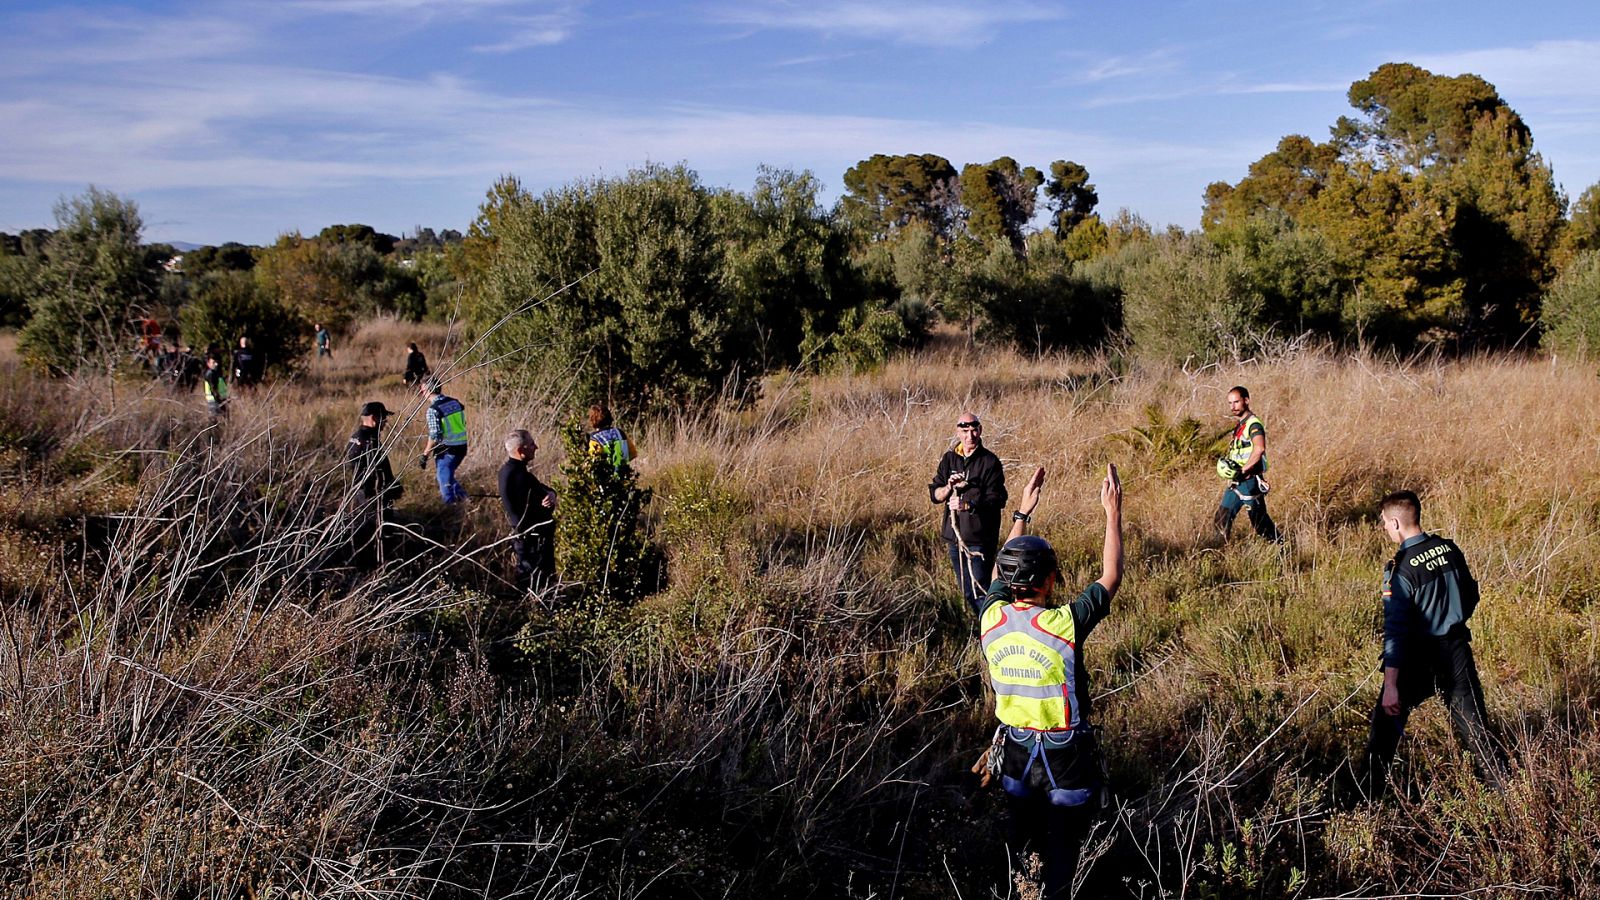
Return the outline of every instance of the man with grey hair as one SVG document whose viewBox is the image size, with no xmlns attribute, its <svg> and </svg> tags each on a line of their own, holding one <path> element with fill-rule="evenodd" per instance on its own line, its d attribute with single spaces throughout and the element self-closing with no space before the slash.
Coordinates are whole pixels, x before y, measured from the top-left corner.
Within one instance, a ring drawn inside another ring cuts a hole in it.
<svg viewBox="0 0 1600 900">
<path fill-rule="evenodd" d="M 518 429 L 509 433 L 504 440 L 508 458 L 501 466 L 498 480 L 501 503 L 513 536 L 513 548 L 516 555 L 516 575 L 519 585 L 537 591 L 555 582 L 554 529 L 553 514 L 558 502 L 555 492 L 542 483 L 528 468 L 539 446 L 527 430 Z"/>
</svg>

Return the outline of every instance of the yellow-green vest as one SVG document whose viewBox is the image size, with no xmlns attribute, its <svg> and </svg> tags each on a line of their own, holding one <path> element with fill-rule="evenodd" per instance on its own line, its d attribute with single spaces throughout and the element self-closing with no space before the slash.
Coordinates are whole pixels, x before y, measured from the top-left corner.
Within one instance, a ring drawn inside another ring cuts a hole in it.
<svg viewBox="0 0 1600 900">
<path fill-rule="evenodd" d="M 440 424 L 441 435 L 439 443 L 448 446 L 460 446 L 467 444 L 467 435 L 465 423 L 464 407 L 457 399 L 446 397 L 439 397 L 432 405 Z"/>
<path fill-rule="evenodd" d="M 1253 450 L 1252 442 L 1249 436 L 1251 424 L 1261 425 L 1260 419 L 1251 413 L 1244 418 L 1235 429 L 1228 449 L 1227 458 L 1242 467 L 1247 463 Z M 1267 468 L 1267 461 L 1264 453 L 1259 463 L 1259 472 L 1264 473 Z"/>
<path fill-rule="evenodd" d="M 992 687 L 996 695 L 996 715 L 1002 723 L 1020 728 L 1044 731 L 1058 731 L 1078 728 L 1081 723 L 1075 699 L 1076 652 L 1075 647 L 1075 627 L 1070 608 L 1043 608 L 1024 603 L 993 603 L 985 610 L 981 623 L 981 642 Z"/>
<path fill-rule="evenodd" d="M 220 402 L 228 399 L 228 388 L 226 378 L 220 375 L 215 382 L 216 388 L 213 392 L 213 384 L 211 380 L 202 379 L 205 397 L 208 402 Z"/>
</svg>

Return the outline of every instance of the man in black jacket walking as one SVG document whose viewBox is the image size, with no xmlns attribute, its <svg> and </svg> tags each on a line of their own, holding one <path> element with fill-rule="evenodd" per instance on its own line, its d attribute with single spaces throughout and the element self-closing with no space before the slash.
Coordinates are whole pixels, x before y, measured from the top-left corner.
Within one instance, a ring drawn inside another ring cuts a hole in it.
<svg viewBox="0 0 1600 900">
<path fill-rule="evenodd" d="M 502 507 L 513 536 L 513 547 L 517 560 L 516 573 L 518 584 L 537 592 L 555 581 L 554 531 L 553 513 L 558 503 L 556 494 L 527 469 L 539 447 L 528 431 L 519 429 L 507 435 L 505 445 L 508 457 L 499 470 L 498 482 Z"/>
<path fill-rule="evenodd" d="M 942 531 L 961 592 L 976 614 L 980 612 L 998 547 L 1002 511 L 1008 499 L 1002 462 L 982 444 L 982 424 L 976 415 L 965 411 L 958 418 L 956 439 L 942 457 L 929 490 L 931 502 L 944 505 Z"/>
<path fill-rule="evenodd" d="M 356 557 L 371 563 L 368 551 L 377 546 L 381 556 L 381 546 L 374 544 L 382 529 L 383 520 L 392 510 L 394 504 L 403 492 L 403 486 L 395 477 L 382 444 L 381 426 L 390 414 L 382 402 L 365 403 L 360 410 L 360 426 L 347 441 L 346 464 L 355 486 L 366 501 L 358 511 L 355 537 Z"/>
<path fill-rule="evenodd" d="M 1496 788 L 1505 782 L 1507 761 L 1486 720 L 1484 698 L 1474 660 L 1467 623 L 1479 600 L 1479 588 L 1455 542 L 1424 532 L 1420 525 L 1420 500 L 1413 491 L 1398 491 L 1388 495 L 1380 502 L 1380 517 L 1387 537 L 1400 548 L 1394 558 L 1385 565 L 1383 587 L 1384 638 L 1382 655 L 1383 689 L 1372 715 L 1367 755 L 1369 791 L 1381 792 L 1411 710 L 1435 694 L 1443 695 L 1453 727 L 1463 748 L 1471 753 L 1482 775 Z"/>
</svg>

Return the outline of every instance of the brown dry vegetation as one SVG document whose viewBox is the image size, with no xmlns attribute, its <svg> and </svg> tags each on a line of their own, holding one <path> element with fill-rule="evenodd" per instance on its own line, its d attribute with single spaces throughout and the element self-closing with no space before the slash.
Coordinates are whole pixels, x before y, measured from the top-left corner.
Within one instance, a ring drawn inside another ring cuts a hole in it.
<svg viewBox="0 0 1600 900">
<path fill-rule="evenodd" d="M 1600 896 L 1600 747 L 1597 743 L 1600 413 L 1593 371 L 1539 357 L 1399 362 L 1315 352 L 1192 372 L 1138 369 L 1119 360 L 929 350 L 863 375 L 772 379 L 752 404 L 725 404 L 632 428 L 644 481 L 656 489 L 650 532 L 668 559 L 660 589 L 631 609 L 546 609 L 511 592 L 495 502 L 447 512 L 414 460 L 422 425 L 398 378 L 404 340 L 418 338 L 437 370 L 462 344 L 456 336 L 375 322 L 300 378 L 242 397 L 224 428 L 208 432 L 202 402 L 128 381 L 34 379 L 1 346 L 0 419 L 0 874 L 5 892 L 46 897 L 190 896 L 988 896 L 1006 887 L 997 802 L 965 773 L 991 726 L 969 615 L 953 590 L 924 486 L 962 408 L 977 412 L 1011 473 L 1043 464 L 1051 474 L 1037 523 L 1062 552 L 1070 581 L 1091 579 L 1098 552 L 1097 471 L 1116 460 L 1126 478 L 1129 573 L 1111 618 L 1086 642 L 1116 795 L 1086 865 L 1084 896 Z M 1371 521 L 1373 500 L 1399 486 L 1424 494 L 1426 525 L 1461 542 L 1485 590 L 1473 630 L 1489 703 L 1519 765 L 1505 795 L 1484 791 L 1459 755 L 1437 704 L 1413 716 L 1401 797 L 1340 811 L 1329 794 L 1331 773 L 1361 746 L 1377 686 L 1377 568 L 1389 550 Z M 1205 444 L 1225 427 L 1223 394 L 1247 383 L 1272 436 L 1272 509 L 1289 542 L 1281 551 L 1245 535 L 1224 547 L 1206 533 L 1219 489 Z M 352 566 L 341 451 L 358 403 L 372 398 L 396 408 L 391 456 L 408 487 L 382 570 Z M 475 494 L 491 494 L 502 431 L 526 424 L 550 451 L 560 385 L 529 386 L 525 396 L 481 396 L 472 371 L 458 381 L 476 440 L 462 479 Z"/>
</svg>

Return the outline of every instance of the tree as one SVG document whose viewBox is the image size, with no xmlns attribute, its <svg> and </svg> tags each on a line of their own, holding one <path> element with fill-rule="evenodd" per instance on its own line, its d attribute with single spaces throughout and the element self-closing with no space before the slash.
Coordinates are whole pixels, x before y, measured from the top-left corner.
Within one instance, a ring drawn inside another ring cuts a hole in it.
<svg viewBox="0 0 1600 900">
<path fill-rule="evenodd" d="M 1036 204 L 1037 192 L 1044 180 L 1042 174 L 1033 167 L 1022 168 L 1012 157 L 1001 157 L 987 164 L 969 164 L 963 168 L 959 181 L 961 202 L 966 211 L 966 222 L 969 233 L 980 240 L 1003 238 L 1018 252 L 1022 250 L 1025 227 L 1033 215 Z"/>
<path fill-rule="evenodd" d="M 1583 191 L 1572 206 L 1571 215 L 1563 235 L 1563 246 L 1569 254 L 1600 249 L 1600 181 Z"/>
<path fill-rule="evenodd" d="M 1049 177 L 1043 186 L 1048 208 L 1052 211 L 1051 225 L 1057 236 L 1064 240 L 1079 226 L 1090 218 L 1099 199 L 1094 185 L 1089 183 L 1089 173 L 1085 167 L 1075 162 L 1064 160 L 1055 160 L 1049 166 Z"/>
<path fill-rule="evenodd" d="M 249 337 L 257 357 L 266 368 L 287 373 L 297 368 L 309 346 L 309 323 L 294 310 L 286 307 L 263 292 L 248 272 L 219 270 L 206 273 L 196 279 L 191 289 L 192 298 L 181 312 L 183 334 L 190 345 L 198 348 L 210 344 L 233 348 L 241 337 Z"/>
<path fill-rule="evenodd" d="M 1264 300 L 1252 283 L 1248 265 L 1237 250 L 1223 250 L 1201 235 L 1159 239 L 1156 251 L 1123 275 L 1123 312 L 1128 333 L 1143 354 L 1174 362 L 1190 360 L 1207 363 L 1223 358 L 1248 355 L 1257 348 L 1257 339 L 1265 334 Z"/>
<path fill-rule="evenodd" d="M 333 226 L 311 239 L 295 233 L 282 235 L 274 245 L 259 252 L 254 272 L 259 285 L 276 303 L 296 310 L 303 318 L 341 329 L 353 320 L 383 312 L 397 312 L 415 320 L 423 313 L 423 291 L 413 274 L 384 258 L 374 246 L 383 244 L 383 235 L 372 236 L 369 226 Z"/>
<path fill-rule="evenodd" d="M 1326 145 L 1295 134 L 1285 138 L 1235 185 L 1216 183 L 1207 188 L 1203 224 L 1208 233 L 1222 234 L 1255 217 L 1287 217 L 1298 232 L 1316 232 L 1329 242 L 1325 249 L 1355 274 L 1353 289 L 1341 292 L 1343 335 L 1356 333 L 1399 346 L 1447 341 L 1461 347 L 1517 341 L 1534 324 L 1540 288 L 1551 276 L 1565 206 L 1547 166 L 1533 149 L 1530 129 L 1487 82 L 1475 75 L 1439 76 L 1413 65 L 1390 63 L 1351 85 L 1349 100 L 1360 115 L 1339 118 Z"/>
<path fill-rule="evenodd" d="M 250 271 L 256 264 L 255 248 L 236 242 L 228 242 L 217 246 L 203 246 L 184 253 L 181 266 L 184 276 L 195 278 L 212 271 Z"/>
<path fill-rule="evenodd" d="M 1544 346 L 1548 349 L 1591 357 L 1600 356 L 1600 250 L 1590 248 L 1576 257 L 1553 282 L 1543 299 Z"/>
<path fill-rule="evenodd" d="M 143 314 L 143 307 L 155 293 L 159 269 L 153 268 L 141 242 L 143 224 L 136 203 L 92 186 L 83 195 L 58 201 L 54 208 L 57 228 L 45 248 L 45 259 L 36 285 L 38 300 L 29 321 L 20 334 L 19 348 L 29 363 L 54 372 L 72 371 L 87 363 L 109 367 L 117 365 L 120 346 L 132 347 L 131 319 Z"/>
<path fill-rule="evenodd" d="M 762 167 L 749 195 L 723 191 L 713 196 L 714 229 L 723 237 L 722 281 L 735 305 L 732 339 L 751 355 L 741 363 L 753 372 L 797 364 L 829 336 L 841 330 L 841 316 L 867 301 L 865 286 L 849 260 L 849 233 L 816 200 L 822 187 L 812 174 Z M 855 323 L 869 311 L 850 314 Z"/>
<path fill-rule="evenodd" d="M 317 236 L 318 241 L 329 244 L 355 244 L 365 246 L 380 256 L 387 256 L 393 252 L 399 239 L 394 236 L 376 231 L 373 227 L 363 224 L 344 224 L 325 227 Z"/>
<path fill-rule="evenodd" d="M 876 154 L 847 170 L 842 177 L 846 191 L 841 200 L 841 212 L 853 223 L 875 238 L 882 238 L 914 221 L 920 221 L 939 234 L 950 234 L 959 215 L 957 198 L 959 187 L 956 170 L 947 159 L 933 154 L 891 156 Z"/>
<path fill-rule="evenodd" d="M 32 306 L 43 289 L 43 276 L 45 261 L 42 242 L 28 240 L 27 235 L 17 236 L 0 233 L 0 327 L 20 327 L 28 320 Z"/>
<path fill-rule="evenodd" d="M 1318 144 L 1303 135 L 1290 135 L 1281 139 L 1276 149 L 1251 165 L 1245 178 L 1236 187 L 1218 181 L 1207 187 L 1201 225 L 1208 229 L 1230 222 L 1237 222 L 1255 215 L 1282 215 L 1294 218 L 1323 190 L 1339 161 L 1338 150 L 1333 143 Z"/>
</svg>

